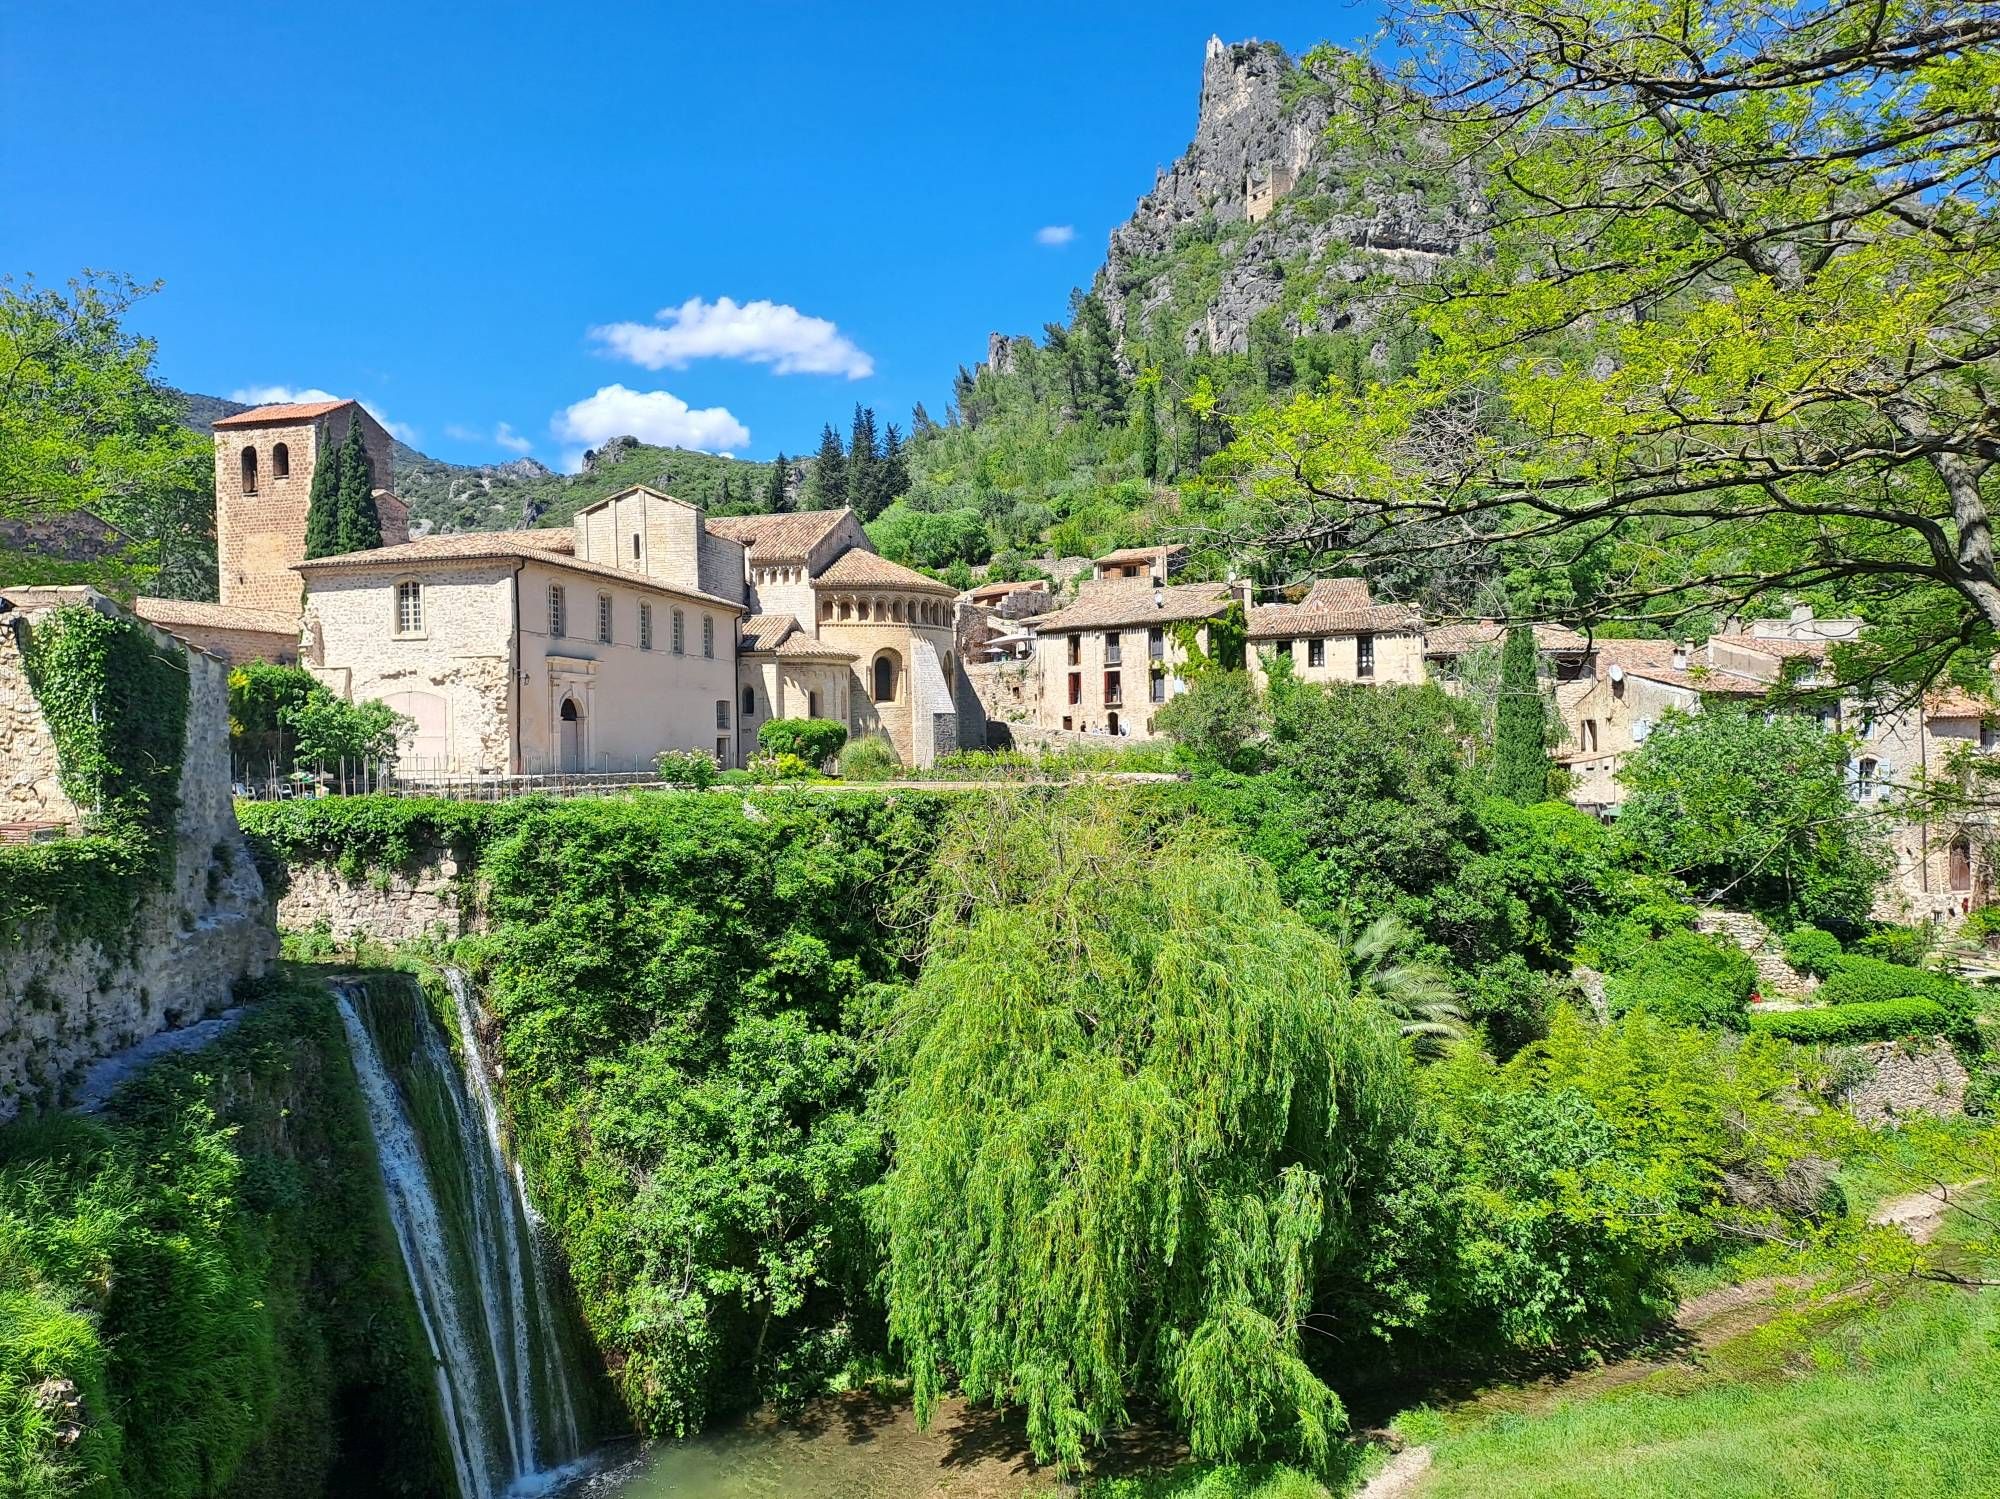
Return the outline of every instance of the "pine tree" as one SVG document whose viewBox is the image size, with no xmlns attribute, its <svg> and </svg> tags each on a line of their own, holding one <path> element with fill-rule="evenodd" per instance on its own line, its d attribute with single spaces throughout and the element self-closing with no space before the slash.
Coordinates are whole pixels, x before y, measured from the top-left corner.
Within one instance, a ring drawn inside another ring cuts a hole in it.
<svg viewBox="0 0 2000 1499">
<path fill-rule="evenodd" d="M 937 430 L 937 424 L 929 415 L 923 403 L 919 400 L 913 408 L 911 419 L 912 438 L 922 439 Z"/>
<path fill-rule="evenodd" d="M 340 473 L 342 449 L 328 441 L 326 424 L 321 422 L 316 433 L 316 456 L 309 489 L 309 505 L 305 530 L 305 557 L 309 560 L 335 554 L 341 550 L 339 540 Z"/>
<path fill-rule="evenodd" d="M 848 503 L 855 508 L 863 520 L 872 519 L 886 503 L 880 495 L 881 475 L 875 415 L 872 409 L 857 403 L 855 407 L 847 456 Z"/>
<path fill-rule="evenodd" d="M 770 513 L 781 513 L 791 510 L 791 499 L 789 491 L 789 463 L 782 451 L 777 456 L 770 473 L 764 494 L 765 510 Z"/>
<path fill-rule="evenodd" d="M 838 508 L 850 503 L 846 457 L 838 434 L 829 423 L 824 426 L 811 478 L 810 490 L 815 508 L 828 509 Z"/>
<path fill-rule="evenodd" d="M 1509 630 L 1503 650 L 1496 717 L 1492 781 L 1495 794 L 1527 806 L 1546 798 L 1551 764 L 1547 747 L 1547 719 L 1538 679 L 1538 652 L 1531 627 L 1518 625 Z"/>
<path fill-rule="evenodd" d="M 1078 292 L 1072 294 L 1072 324 L 1064 348 L 1072 370 L 1072 384 L 1079 412 L 1094 415 L 1102 422 L 1121 421 L 1125 411 L 1128 382 L 1118 363 L 1116 336 L 1101 300 L 1094 295 Z"/>
<path fill-rule="evenodd" d="M 907 455 L 902 435 L 896 424 L 891 423 L 885 428 L 882 459 L 882 488 L 885 506 L 908 491 L 909 485 Z"/>
<path fill-rule="evenodd" d="M 373 497 L 374 475 L 366 449 L 361 417 L 358 410 L 351 416 L 347 437 L 340 451 L 337 553 L 348 553 L 381 547 L 379 512 Z"/>
</svg>

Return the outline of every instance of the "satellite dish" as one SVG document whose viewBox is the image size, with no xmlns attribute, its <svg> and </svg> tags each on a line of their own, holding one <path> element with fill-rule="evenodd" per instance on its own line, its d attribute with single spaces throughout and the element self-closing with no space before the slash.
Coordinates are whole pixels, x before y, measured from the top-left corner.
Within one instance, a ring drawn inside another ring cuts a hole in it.
<svg viewBox="0 0 2000 1499">
<path fill-rule="evenodd" d="M 1613 664 L 1608 669 L 1608 677 L 1614 683 L 1623 681 L 1625 673 L 1621 665 Z"/>
</svg>

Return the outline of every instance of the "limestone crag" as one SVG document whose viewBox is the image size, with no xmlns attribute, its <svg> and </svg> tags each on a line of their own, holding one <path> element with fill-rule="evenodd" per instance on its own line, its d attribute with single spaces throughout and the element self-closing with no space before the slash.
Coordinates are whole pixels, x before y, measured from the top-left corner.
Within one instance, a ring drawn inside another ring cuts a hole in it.
<svg viewBox="0 0 2000 1499">
<path fill-rule="evenodd" d="M 1424 276 L 1472 235 L 1475 196 L 1470 180 L 1385 156 L 1379 148 L 1330 143 L 1327 130 L 1341 106 L 1338 88 L 1302 78 L 1294 61 L 1277 45 L 1256 40 L 1228 45 L 1213 37 L 1207 44 L 1195 136 L 1182 156 L 1161 172 L 1128 221 L 1113 232 L 1096 287 L 1122 339 L 1174 337 L 1190 352 L 1246 353 L 1253 319 L 1283 300 L 1293 277 L 1309 276 L 1321 289 L 1287 314 L 1286 331 L 1291 336 L 1350 328 L 1364 332 L 1378 318 L 1369 298 L 1350 294 L 1358 283 L 1385 276 L 1398 281 Z M 1220 279 L 1197 314 L 1175 326 L 1159 326 L 1189 281 L 1175 254 L 1193 237 L 1212 238 L 1223 261 Z"/>
</svg>

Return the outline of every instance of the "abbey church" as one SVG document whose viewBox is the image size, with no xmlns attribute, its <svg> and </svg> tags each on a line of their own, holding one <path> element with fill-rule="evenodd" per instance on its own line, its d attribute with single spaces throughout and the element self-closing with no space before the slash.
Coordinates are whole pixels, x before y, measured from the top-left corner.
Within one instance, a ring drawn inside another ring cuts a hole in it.
<svg viewBox="0 0 2000 1499">
<path fill-rule="evenodd" d="M 308 561 L 303 538 L 315 457 L 358 422 L 377 479 L 393 477 L 391 437 L 356 401 L 259 407 L 214 423 L 220 603 L 140 599 L 137 611 L 163 628 L 231 660 L 297 661 L 344 699 L 380 699 L 413 722 L 399 767 L 409 777 L 644 772 L 662 750 L 707 750 L 724 766 L 742 766 L 757 750 L 757 728 L 768 718 L 836 718 L 854 735 L 883 734 L 907 764 L 922 766 L 959 745 L 962 701 L 974 723 L 982 720 L 955 653 L 955 590 L 877 555 L 852 510 L 709 518 L 697 505 L 639 486 L 581 509 L 568 528 L 408 537 L 407 511 L 386 481 L 376 487 L 382 546 Z"/>
</svg>

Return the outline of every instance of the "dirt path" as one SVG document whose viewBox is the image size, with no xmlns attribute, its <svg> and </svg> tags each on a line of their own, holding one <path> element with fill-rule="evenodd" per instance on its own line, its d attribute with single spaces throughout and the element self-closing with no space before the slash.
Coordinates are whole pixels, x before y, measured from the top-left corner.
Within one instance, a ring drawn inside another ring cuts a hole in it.
<svg viewBox="0 0 2000 1499">
<path fill-rule="evenodd" d="M 1920 1245 L 1929 1243 L 1935 1236 L 1954 1202 L 1954 1194 L 1962 1194 L 1985 1183 L 1985 1177 L 1954 1185 L 1941 1183 L 1882 1201 L 1870 1218 L 1870 1223 L 1899 1228 Z"/>
</svg>

